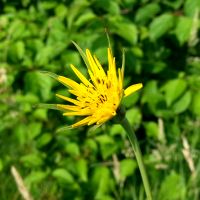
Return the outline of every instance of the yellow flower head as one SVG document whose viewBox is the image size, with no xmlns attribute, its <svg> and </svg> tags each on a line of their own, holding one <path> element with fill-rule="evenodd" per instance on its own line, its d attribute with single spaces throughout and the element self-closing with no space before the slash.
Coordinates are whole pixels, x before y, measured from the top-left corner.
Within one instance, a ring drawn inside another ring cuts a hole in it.
<svg viewBox="0 0 200 200">
<path fill-rule="evenodd" d="M 63 76 L 56 76 L 56 79 L 68 88 L 69 93 L 75 96 L 74 98 L 70 98 L 56 93 L 57 97 L 58 97 L 68 102 L 66 105 L 60 104 L 56 105 L 58 109 L 64 110 L 63 116 L 83 116 L 83 119 L 72 125 L 71 124 L 71 128 L 87 125 L 95 124 L 100 125 L 104 123 L 115 116 L 118 108 L 123 97 L 126 97 L 132 93 L 142 88 L 142 83 L 132 85 L 126 89 L 123 89 L 124 67 L 116 69 L 115 59 L 112 54 L 111 49 L 112 48 L 108 48 L 108 68 L 106 72 L 95 55 L 94 57 L 89 50 L 90 49 L 86 49 L 86 54 L 81 50 L 79 46 L 75 42 L 75 45 L 79 51 L 84 60 L 88 68 L 89 80 L 73 65 L 69 65 L 73 71 L 79 79 L 81 83 L 78 83 L 71 79 Z"/>
</svg>

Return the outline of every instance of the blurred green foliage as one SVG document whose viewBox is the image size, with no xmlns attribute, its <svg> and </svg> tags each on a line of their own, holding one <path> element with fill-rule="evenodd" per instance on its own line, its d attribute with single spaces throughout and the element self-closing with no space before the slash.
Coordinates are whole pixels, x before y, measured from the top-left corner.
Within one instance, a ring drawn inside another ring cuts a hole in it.
<svg viewBox="0 0 200 200">
<path fill-rule="evenodd" d="M 69 199 L 74 200 L 94 199 L 99 200 L 144 200 L 145 196 L 138 168 L 124 131 L 120 126 L 109 123 L 95 130 L 91 130 L 87 127 L 71 130 L 64 130 L 58 133 L 55 131 L 60 127 L 74 123 L 75 118 L 63 118 L 60 112 L 34 107 L 39 103 L 51 103 L 60 102 L 55 97 L 55 93 L 66 94 L 66 88 L 38 71 L 44 70 L 75 78 L 68 65 L 72 63 L 85 73 L 86 69 L 77 51 L 70 41 L 75 40 L 83 49 L 89 48 L 94 52 L 105 67 L 107 63 L 107 54 L 106 50 L 108 45 L 104 29 L 108 30 L 118 66 L 120 67 L 122 48 L 126 49 L 125 85 L 141 82 L 145 85 L 141 91 L 132 95 L 123 102 L 127 108 L 127 116 L 138 136 L 152 187 L 152 192 L 155 200 L 200 200 L 200 194 L 200 104 L 200 53 L 199 30 L 200 0 L 157 0 L 152 1 L 142 0 L 59 0 L 36 0 L 1 0 L 0 5 L 0 181 L 0 200 L 16 199 L 22 199 L 20 195 L 10 171 L 12 165 L 17 167 L 34 199 L 43 200 Z"/>
</svg>

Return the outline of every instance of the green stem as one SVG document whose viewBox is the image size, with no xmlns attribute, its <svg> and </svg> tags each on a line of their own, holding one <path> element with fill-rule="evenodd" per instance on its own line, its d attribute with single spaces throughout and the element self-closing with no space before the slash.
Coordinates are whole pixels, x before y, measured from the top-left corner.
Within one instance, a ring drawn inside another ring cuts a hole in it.
<svg viewBox="0 0 200 200">
<path fill-rule="evenodd" d="M 143 183 L 147 198 L 147 200 L 152 200 L 152 198 L 150 186 L 147 175 L 143 161 L 141 151 L 135 134 L 133 130 L 130 125 L 130 124 L 126 118 L 125 116 L 124 119 L 120 122 L 123 127 L 126 131 L 134 152 L 136 157 L 136 159 L 138 163 L 139 169 L 142 177 Z"/>
</svg>

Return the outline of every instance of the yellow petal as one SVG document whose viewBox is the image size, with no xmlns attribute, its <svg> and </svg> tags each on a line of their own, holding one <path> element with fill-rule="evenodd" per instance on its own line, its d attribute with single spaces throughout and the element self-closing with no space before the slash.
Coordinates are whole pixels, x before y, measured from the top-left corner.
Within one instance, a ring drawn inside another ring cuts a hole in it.
<svg viewBox="0 0 200 200">
<path fill-rule="evenodd" d="M 79 112 L 81 109 L 81 107 L 72 105 L 69 105 L 57 104 L 57 107 L 65 110 L 71 110 L 69 111 Z"/>
<path fill-rule="evenodd" d="M 79 87 L 79 84 L 71 79 L 67 78 L 63 76 L 59 76 L 58 75 L 57 80 L 67 87 L 69 87 L 75 89 L 79 89 L 80 85 Z"/>
<path fill-rule="evenodd" d="M 70 66 L 79 79 L 83 82 L 82 83 L 88 87 L 88 86 L 92 87 L 92 85 L 86 78 L 74 65 L 70 65 Z"/>
<path fill-rule="evenodd" d="M 79 127 L 82 126 L 87 125 L 90 120 L 91 120 L 91 116 L 89 116 L 85 118 L 80 121 L 79 121 L 76 123 L 70 126 L 73 128 Z"/>
<path fill-rule="evenodd" d="M 56 96 L 64 100 L 72 103 L 79 106 L 82 104 L 80 102 L 76 100 L 62 95 L 58 94 L 56 94 Z"/>
<path fill-rule="evenodd" d="M 136 84 L 129 86 L 126 90 L 125 88 L 124 95 L 126 97 L 138 90 L 142 88 L 143 86 L 143 84 L 141 83 L 137 84 Z"/>
</svg>

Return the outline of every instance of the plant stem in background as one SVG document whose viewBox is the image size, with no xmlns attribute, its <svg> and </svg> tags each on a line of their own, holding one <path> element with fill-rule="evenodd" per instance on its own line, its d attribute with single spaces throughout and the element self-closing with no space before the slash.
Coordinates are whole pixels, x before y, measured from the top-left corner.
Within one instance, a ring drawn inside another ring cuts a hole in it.
<svg viewBox="0 0 200 200">
<path fill-rule="evenodd" d="M 136 157 L 136 158 L 139 168 L 141 174 L 144 187 L 147 198 L 147 200 L 152 200 L 152 196 L 149 182 L 145 168 L 142 157 L 141 151 L 135 134 L 133 130 L 130 125 L 130 124 L 126 118 L 125 116 L 120 123 L 126 131 L 130 142 Z"/>
</svg>

